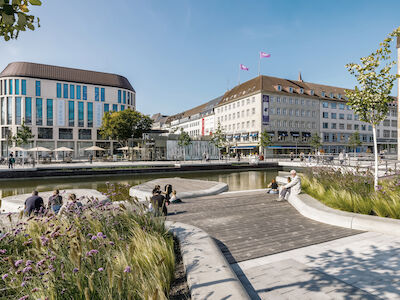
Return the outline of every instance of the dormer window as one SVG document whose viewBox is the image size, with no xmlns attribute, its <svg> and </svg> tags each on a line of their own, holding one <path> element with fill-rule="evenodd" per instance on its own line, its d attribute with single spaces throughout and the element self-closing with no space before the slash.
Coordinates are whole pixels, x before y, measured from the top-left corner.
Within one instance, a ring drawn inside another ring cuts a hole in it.
<svg viewBox="0 0 400 300">
<path fill-rule="evenodd" d="M 341 94 L 339 92 L 338 96 L 338 99 L 341 99 Z"/>
<path fill-rule="evenodd" d="M 334 96 L 334 94 L 332 93 L 330 93 L 330 98 L 333 98 Z"/>
<path fill-rule="evenodd" d="M 281 91 L 282 90 L 282 86 L 280 85 L 277 86 L 278 91 Z"/>
<path fill-rule="evenodd" d="M 289 87 L 289 92 L 292 93 L 293 92 L 293 88 L 291 87 Z"/>
<path fill-rule="evenodd" d="M 312 95 L 314 95 L 314 90 L 310 90 L 310 95 L 314 96 Z"/>
<path fill-rule="evenodd" d="M 303 94 L 304 93 L 304 89 L 302 88 L 300 88 L 300 94 Z"/>
<path fill-rule="evenodd" d="M 321 94 L 323 98 L 324 96 L 325 98 L 325 92 L 323 90 Z"/>
</svg>

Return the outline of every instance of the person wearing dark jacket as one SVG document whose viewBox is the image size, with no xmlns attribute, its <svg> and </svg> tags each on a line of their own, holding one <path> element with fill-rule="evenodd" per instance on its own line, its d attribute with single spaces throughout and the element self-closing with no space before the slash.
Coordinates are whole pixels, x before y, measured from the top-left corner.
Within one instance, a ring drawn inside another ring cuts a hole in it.
<svg viewBox="0 0 400 300">
<path fill-rule="evenodd" d="M 154 212 L 155 216 L 159 216 L 164 215 L 162 216 L 167 216 L 167 209 L 166 205 L 167 201 L 165 197 L 162 195 L 160 190 L 157 190 L 153 195 L 151 198 L 151 202 Z"/>
<path fill-rule="evenodd" d="M 28 197 L 25 202 L 25 208 L 24 210 L 26 215 L 30 216 L 33 211 L 35 213 L 33 214 L 38 214 L 43 208 L 44 210 L 44 203 L 42 198 L 38 195 L 38 190 L 37 192 L 36 190 L 32 192 L 32 196 Z"/>
</svg>

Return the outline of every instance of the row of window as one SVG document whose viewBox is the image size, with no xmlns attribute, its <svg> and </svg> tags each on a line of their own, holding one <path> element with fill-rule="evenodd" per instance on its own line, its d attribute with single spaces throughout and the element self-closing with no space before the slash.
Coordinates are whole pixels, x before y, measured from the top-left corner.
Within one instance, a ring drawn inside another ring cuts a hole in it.
<svg viewBox="0 0 400 300">
<path fill-rule="evenodd" d="M 232 109 L 239 108 L 241 105 L 242 107 L 246 104 L 248 105 L 252 103 L 255 103 L 255 97 L 240 100 L 232 103 L 228 105 L 222 106 L 224 107 L 218 108 L 216 109 L 217 113 L 222 113 L 223 111 L 227 111 Z"/>
<path fill-rule="evenodd" d="M 32 102 L 34 102 L 36 117 L 35 124 L 41 126 L 44 124 L 43 118 L 44 104 L 46 107 L 46 126 L 53 126 L 53 120 L 54 110 L 53 99 L 48 99 L 44 102 L 42 98 L 36 98 L 32 101 L 32 97 L 25 97 L 25 109 L 24 120 L 27 125 L 32 125 Z M 1 125 L 12 125 L 12 97 L 7 97 L 5 98 L 1 98 L 0 103 L 0 111 Z M 15 97 L 15 125 L 22 125 L 22 97 Z M 68 101 L 68 126 L 75 126 L 75 112 L 76 102 L 72 101 Z M 78 101 L 77 105 L 78 117 L 77 115 L 78 127 L 84 127 L 84 102 Z M 93 102 L 86 102 L 87 112 L 87 127 L 93 127 Z M 110 104 L 105 103 L 103 107 L 105 112 L 110 111 Z M 118 104 L 112 104 L 112 111 L 118 111 Z M 122 104 L 119 109 L 122 111 L 126 108 Z"/>
<path fill-rule="evenodd" d="M 344 120 L 345 118 L 345 114 L 343 113 L 338 113 L 340 114 L 335 113 L 331 113 L 331 117 L 330 118 L 333 119 L 340 119 Z M 326 119 L 329 118 L 329 114 L 329 112 L 323 112 L 322 115 L 322 117 Z M 353 119 L 353 115 L 351 114 L 347 114 L 346 120 L 351 120 Z M 357 116 L 355 113 L 354 118 L 354 120 L 357 121 L 359 120 L 358 114 Z"/>
<path fill-rule="evenodd" d="M 250 121 L 238 123 L 236 124 L 222 125 L 221 127 L 223 131 L 229 132 L 242 129 L 249 129 L 250 127 L 250 126 L 254 128 L 255 126 L 255 120 L 251 120 L 251 123 Z"/>
<path fill-rule="evenodd" d="M 270 115 L 286 115 L 300 117 L 311 117 L 315 118 L 316 116 L 316 111 L 302 110 L 304 109 L 298 110 L 300 109 L 293 109 L 279 108 L 279 107 L 275 109 L 274 108 L 270 108 Z"/>
<path fill-rule="evenodd" d="M 38 127 L 38 133 L 37 138 L 40 139 L 54 139 L 53 136 L 53 128 Z M 58 131 L 58 139 L 61 140 L 70 140 L 74 139 L 73 133 L 73 129 L 63 128 L 59 128 Z M 78 132 L 78 139 L 81 140 L 91 140 L 92 138 L 92 130 L 90 129 L 79 129 Z"/>
<path fill-rule="evenodd" d="M 347 104 L 342 103 L 330 102 L 322 102 L 322 107 L 325 108 L 337 109 L 343 110 L 348 109 L 346 110 L 351 110 L 351 107 L 346 105 Z"/>
<path fill-rule="evenodd" d="M 307 105 L 308 106 L 316 106 L 317 102 L 316 100 L 305 99 L 301 99 L 289 97 L 288 98 L 284 97 L 278 97 L 280 96 L 275 97 L 275 98 L 271 96 L 270 99 L 270 103 L 274 103 L 273 102 L 286 104 L 286 103 L 290 104 L 299 105 L 299 104 L 303 106 Z"/>
<path fill-rule="evenodd" d="M 290 121 L 284 120 L 275 120 L 270 123 L 271 127 L 284 128 L 294 128 L 299 129 L 297 128 L 310 129 L 316 129 L 316 122 L 296 121 L 288 120 Z"/>
<path fill-rule="evenodd" d="M 337 123 L 330 123 L 330 127 L 329 128 L 329 123 L 325 122 L 324 121 L 322 128 L 325 129 L 333 129 L 346 130 L 356 130 L 366 131 L 367 129 L 367 125 L 363 124 L 347 124 L 339 123 L 339 127 Z M 372 131 L 372 126 L 370 125 L 368 125 L 368 131 Z"/>
<path fill-rule="evenodd" d="M 235 118 L 245 117 L 245 114 L 247 118 L 248 117 L 250 116 L 250 109 L 246 109 L 246 111 L 242 110 L 241 112 L 239 111 L 235 113 L 229 114 L 219 117 L 217 117 L 217 122 L 229 121 L 230 120 L 235 120 Z M 251 115 L 255 115 L 257 109 L 253 108 L 251 110 Z"/>
<path fill-rule="evenodd" d="M 120 90 L 118 90 L 118 103 L 121 103 L 130 105 L 134 105 L 134 94 L 131 92 L 124 91 Z"/>
<path fill-rule="evenodd" d="M 324 133 L 322 134 L 323 138 L 323 142 L 341 142 L 346 143 L 348 142 L 351 135 L 352 134 L 347 134 L 329 133 Z M 371 135 L 360 135 L 360 140 L 363 142 L 373 142 L 373 136 Z"/>
<path fill-rule="evenodd" d="M 26 80 L 24 79 L 8 79 L 3 80 L 0 80 L 0 95 L 26 95 L 27 91 L 26 84 Z"/>
</svg>

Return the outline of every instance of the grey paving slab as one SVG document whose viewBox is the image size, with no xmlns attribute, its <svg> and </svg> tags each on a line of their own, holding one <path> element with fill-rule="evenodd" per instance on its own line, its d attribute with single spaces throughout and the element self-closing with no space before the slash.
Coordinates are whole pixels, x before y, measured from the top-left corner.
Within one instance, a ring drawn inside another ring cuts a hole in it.
<svg viewBox="0 0 400 300">
<path fill-rule="evenodd" d="M 216 239 L 219 246 L 229 262 L 233 263 L 273 254 L 332 240 L 357 234 L 360 232 L 320 223 L 306 218 L 301 215 L 288 202 L 277 202 L 277 196 L 268 194 L 263 191 L 253 191 L 251 192 L 225 193 L 217 195 L 184 200 L 184 203 L 169 206 L 169 214 L 167 219 L 171 221 L 177 221 L 194 225 L 203 229 Z"/>
</svg>

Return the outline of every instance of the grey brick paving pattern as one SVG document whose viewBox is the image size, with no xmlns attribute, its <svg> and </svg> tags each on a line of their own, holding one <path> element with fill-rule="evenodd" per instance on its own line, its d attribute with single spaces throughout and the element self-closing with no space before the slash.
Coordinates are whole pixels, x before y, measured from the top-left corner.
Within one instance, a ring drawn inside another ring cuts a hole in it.
<svg viewBox="0 0 400 300">
<path fill-rule="evenodd" d="M 216 239 L 217 243 L 230 263 L 234 263 L 324 242 L 361 233 L 356 231 L 320 223 L 306 218 L 301 215 L 288 202 L 276 202 L 277 196 L 268 194 L 264 191 L 230 193 L 191 199 L 186 199 L 184 203 L 168 206 L 169 213 L 168 220 L 191 224 L 199 227 L 207 232 Z"/>
</svg>

